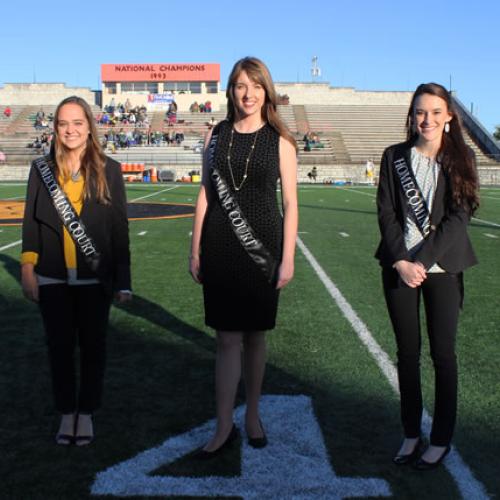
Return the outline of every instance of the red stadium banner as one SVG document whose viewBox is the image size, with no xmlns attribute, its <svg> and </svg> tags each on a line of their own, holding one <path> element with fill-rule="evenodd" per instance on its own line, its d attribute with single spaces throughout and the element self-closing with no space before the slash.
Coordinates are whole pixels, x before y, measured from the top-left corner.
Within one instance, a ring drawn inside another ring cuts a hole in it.
<svg viewBox="0 0 500 500">
<path fill-rule="evenodd" d="M 199 82 L 215 81 L 220 82 L 220 64 L 206 63 L 143 63 L 139 64 L 101 64 L 101 78 L 103 82 L 153 82 L 155 81 L 188 82 L 201 81 Z"/>
</svg>

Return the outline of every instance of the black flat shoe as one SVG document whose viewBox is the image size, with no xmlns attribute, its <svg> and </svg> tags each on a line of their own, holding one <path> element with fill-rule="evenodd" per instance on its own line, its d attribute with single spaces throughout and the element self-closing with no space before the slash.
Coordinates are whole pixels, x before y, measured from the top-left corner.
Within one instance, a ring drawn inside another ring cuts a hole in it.
<svg viewBox="0 0 500 500">
<path fill-rule="evenodd" d="M 414 448 L 412 452 L 408 454 L 398 454 L 394 456 L 392 460 L 394 464 L 399 465 L 406 465 L 413 461 L 417 456 L 419 453 L 422 442 L 421 438 L 418 438 L 418 439 L 415 444 Z"/>
<path fill-rule="evenodd" d="M 66 434 L 60 433 L 61 434 L 57 434 L 55 439 L 57 444 L 63 446 L 68 446 L 74 443 L 75 436 L 73 435 Z"/>
<path fill-rule="evenodd" d="M 93 439 L 94 439 L 93 430 L 92 416 L 90 414 L 91 428 L 92 434 L 83 434 L 79 435 L 77 432 L 78 426 L 78 422 L 80 415 L 78 415 L 75 421 L 75 431 L 74 442 L 76 446 L 87 446 L 92 443 Z"/>
<path fill-rule="evenodd" d="M 441 463 L 451 450 L 451 446 L 447 446 L 443 453 L 442 454 L 439 458 L 439 459 L 434 462 L 428 462 L 421 457 L 418 460 L 414 465 L 414 468 L 421 471 L 431 470 L 435 468 Z"/>
<path fill-rule="evenodd" d="M 261 427 L 263 435 L 262 437 L 253 438 L 249 436 L 248 437 L 248 443 L 251 447 L 259 449 L 260 448 L 264 448 L 268 443 L 267 437 L 264 430 L 262 423 L 259 418 L 259 423 Z"/>
<path fill-rule="evenodd" d="M 213 458 L 219 455 L 228 448 L 229 445 L 236 440 L 239 436 L 239 432 L 237 427 L 233 423 L 233 426 L 228 436 L 223 444 L 216 449 L 212 451 L 207 451 L 202 448 L 198 450 L 194 453 L 193 457 L 198 460 L 208 460 Z"/>
<path fill-rule="evenodd" d="M 85 446 L 90 445 L 94 438 L 94 436 L 89 436 L 81 435 L 79 436 L 75 436 L 74 439 L 76 446 Z"/>
</svg>

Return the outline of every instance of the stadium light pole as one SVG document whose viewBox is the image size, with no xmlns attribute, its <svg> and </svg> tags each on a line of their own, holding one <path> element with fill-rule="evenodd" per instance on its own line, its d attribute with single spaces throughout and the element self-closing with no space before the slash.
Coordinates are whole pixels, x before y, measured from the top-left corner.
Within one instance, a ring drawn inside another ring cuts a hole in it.
<svg viewBox="0 0 500 500">
<path fill-rule="evenodd" d="M 321 70 L 318 65 L 318 58 L 317 56 L 313 56 L 311 69 L 312 81 L 315 82 L 317 78 L 321 76 Z"/>
</svg>

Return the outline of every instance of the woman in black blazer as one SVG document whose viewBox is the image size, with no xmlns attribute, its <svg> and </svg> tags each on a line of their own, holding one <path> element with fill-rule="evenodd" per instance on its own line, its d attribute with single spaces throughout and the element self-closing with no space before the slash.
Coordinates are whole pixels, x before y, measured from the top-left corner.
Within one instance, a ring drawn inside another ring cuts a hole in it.
<svg viewBox="0 0 500 500">
<path fill-rule="evenodd" d="M 419 311 L 421 295 L 424 302 L 431 353 L 435 371 L 435 402 L 433 423 L 429 446 L 415 463 L 416 468 L 423 470 L 434 468 L 440 463 L 449 451 L 456 418 L 457 394 L 457 366 L 455 352 L 455 342 L 459 310 L 463 299 L 462 271 L 477 262 L 467 233 L 467 225 L 478 204 L 478 182 L 473 155 L 464 142 L 460 120 L 450 94 L 440 84 L 420 84 L 413 96 L 407 116 L 407 142 L 389 147 L 384 153 L 381 164 L 377 203 L 381 241 L 376 254 L 381 264 L 384 290 L 387 306 L 397 341 L 398 371 L 401 400 L 401 414 L 405 438 L 393 462 L 399 465 L 410 463 L 419 456 L 421 441 L 422 400 L 419 361 L 421 344 Z"/>
<path fill-rule="evenodd" d="M 47 339 L 55 404 L 62 417 L 56 441 L 60 445 L 88 445 L 93 439 L 92 413 L 100 406 L 105 362 L 105 338 L 110 306 L 113 295 L 121 302 L 131 299 L 130 259 L 126 197 L 120 165 L 103 154 L 90 107 L 83 99 L 73 96 L 62 101 L 57 108 L 54 119 L 54 137 L 51 153 L 39 171 L 36 165 L 41 159 L 34 161 L 29 176 L 23 226 L 22 285 L 25 296 L 39 304 Z M 80 354 L 79 390 L 77 391 L 74 356 L 77 342 Z M 67 217 L 71 207 L 79 217 L 64 227 L 60 216 Z M 55 194 L 55 180 L 61 188 L 61 196 Z M 61 209 L 62 215 L 56 209 L 56 204 Z"/>
</svg>

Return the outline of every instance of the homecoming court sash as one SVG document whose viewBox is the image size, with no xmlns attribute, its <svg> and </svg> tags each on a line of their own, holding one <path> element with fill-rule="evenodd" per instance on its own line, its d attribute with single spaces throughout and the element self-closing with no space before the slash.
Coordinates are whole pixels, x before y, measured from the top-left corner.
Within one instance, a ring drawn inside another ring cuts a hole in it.
<svg viewBox="0 0 500 500">
<path fill-rule="evenodd" d="M 51 166 L 53 160 L 42 157 L 35 160 L 33 163 L 37 171 L 51 198 L 54 207 L 63 225 L 67 230 L 74 242 L 76 247 L 80 251 L 84 258 L 86 263 L 92 271 L 96 272 L 99 266 L 100 256 L 94 241 L 88 233 L 83 223 L 79 217 L 71 203 L 55 178 Z"/>
<path fill-rule="evenodd" d="M 250 225 L 224 178 L 221 175 L 215 165 L 215 154 L 218 136 L 214 129 L 208 148 L 207 158 L 210 177 L 221 206 L 228 219 L 229 224 L 238 240 L 243 248 L 249 256 L 256 264 L 271 285 L 275 285 L 278 264 L 276 260 L 259 239 Z"/>
<path fill-rule="evenodd" d="M 399 180 L 409 208 L 414 217 L 417 226 L 424 238 L 428 235 L 431 229 L 430 214 L 427 204 L 418 184 L 415 177 L 413 170 L 409 168 L 404 158 L 401 158 L 394 161 L 393 165 Z"/>
</svg>

